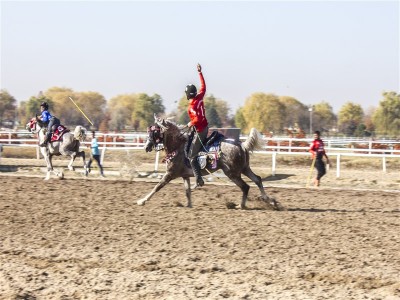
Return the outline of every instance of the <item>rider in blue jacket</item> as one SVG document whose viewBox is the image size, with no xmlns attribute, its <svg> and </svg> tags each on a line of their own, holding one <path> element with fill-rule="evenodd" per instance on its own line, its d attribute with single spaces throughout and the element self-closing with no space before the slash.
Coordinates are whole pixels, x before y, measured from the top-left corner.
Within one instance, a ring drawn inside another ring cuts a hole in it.
<svg viewBox="0 0 400 300">
<path fill-rule="evenodd" d="M 46 126 L 47 124 L 47 133 L 44 140 L 39 146 L 41 147 L 45 147 L 48 142 L 50 141 L 52 133 L 53 127 L 53 125 L 60 125 L 60 123 L 59 119 L 52 115 L 50 113 L 48 110 L 49 106 L 46 102 L 42 102 L 40 106 L 41 110 L 41 115 L 37 118 L 40 119 Z"/>
</svg>

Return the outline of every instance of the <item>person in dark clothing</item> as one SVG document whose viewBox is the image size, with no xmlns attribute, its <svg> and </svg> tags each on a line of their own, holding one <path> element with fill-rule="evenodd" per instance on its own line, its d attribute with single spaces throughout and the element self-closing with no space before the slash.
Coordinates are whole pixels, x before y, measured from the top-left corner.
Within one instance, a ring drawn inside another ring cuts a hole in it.
<svg viewBox="0 0 400 300">
<path fill-rule="evenodd" d="M 43 102 L 40 106 L 41 110 L 41 115 L 37 117 L 39 118 L 43 123 L 47 125 L 47 133 L 44 140 L 39 146 L 44 148 L 51 139 L 52 132 L 54 124 L 55 125 L 60 125 L 60 120 L 54 116 L 50 114 L 49 110 L 48 112 L 49 107 L 47 103 Z"/>
<path fill-rule="evenodd" d="M 313 161 L 315 158 L 315 162 L 314 167 L 315 167 L 317 171 L 317 175 L 315 179 L 314 180 L 314 185 L 319 187 L 321 178 L 326 174 L 326 168 L 325 163 L 323 160 L 324 156 L 326 159 L 326 163 L 329 164 L 329 159 L 326 153 L 324 148 L 324 144 L 320 137 L 320 131 L 315 131 L 314 134 L 314 140 L 311 145 L 310 150 L 312 157 Z"/>
<path fill-rule="evenodd" d="M 202 72 L 202 68 L 200 64 L 198 64 L 197 69 L 200 79 L 200 89 L 197 94 L 197 88 L 193 84 L 187 85 L 185 91 L 187 98 L 189 101 L 188 114 L 191 121 L 186 125 L 192 130 L 193 138 L 188 153 L 188 157 L 196 179 L 196 184 L 194 188 L 204 185 L 204 181 L 202 178 L 201 173 L 200 166 L 197 160 L 197 156 L 199 152 L 202 148 L 204 142 L 207 137 L 208 131 L 208 122 L 206 118 L 203 98 L 204 98 L 206 90 L 206 86 L 204 78 Z"/>
</svg>

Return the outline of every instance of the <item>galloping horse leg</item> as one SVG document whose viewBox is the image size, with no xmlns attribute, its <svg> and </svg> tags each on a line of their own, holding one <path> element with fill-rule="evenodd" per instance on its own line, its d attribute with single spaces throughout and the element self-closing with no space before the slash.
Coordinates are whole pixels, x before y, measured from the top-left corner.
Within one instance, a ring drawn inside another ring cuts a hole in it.
<svg viewBox="0 0 400 300">
<path fill-rule="evenodd" d="M 51 155 L 46 147 L 40 147 L 41 152 L 45 160 L 47 166 L 47 170 L 46 177 L 45 176 L 44 180 L 49 180 L 50 178 L 51 172 L 53 172 L 52 159 L 51 161 L 52 156 Z"/>
<path fill-rule="evenodd" d="M 186 193 L 187 201 L 187 207 L 192 208 L 191 194 L 190 179 L 189 177 L 183 177 L 184 184 Z"/>
<path fill-rule="evenodd" d="M 242 191 L 243 192 L 242 199 L 240 206 L 241 209 L 245 209 L 246 207 L 246 202 L 248 194 L 250 187 L 239 175 L 238 177 L 234 176 L 236 177 L 231 176 L 229 177 Z"/>
<path fill-rule="evenodd" d="M 249 168 L 251 167 L 247 167 L 242 173 L 254 182 L 258 187 L 261 193 L 261 197 L 263 201 L 267 203 L 277 210 L 282 210 L 280 203 L 273 198 L 268 197 L 266 193 L 265 192 L 262 182 L 261 177 L 253 173 L 253 171 Z"/>
<path fill-rule="evenodd" d="M 68 165 L 68 168 L 70 171 L 74 171 L 75 168 L 73 167 L 73 163 L 76 157 L 76 153 L 74 152 L 70 152 L 72 153 L 68 155 L 72 158 L 71 159 Z"/>
<path fill-rule="evenodd" d="M 72 164 L 75 158 L 80 157 L 82 157 L 83 166 L 84 170 L 84 175 L 87 176 L 88 176 L 89 171 L 88 170 L 85 158 L 85 152 L 83 151 L 79 151 L 81 152 L 74 152 L 74 156 L 75 155 L 73 159 L 70 164 L 73 169 Z"/>
<path fill-rule="evenodd" d="M 83 161 L 84 172 L 85 176 L 88 176 L 88 169 L 86 163 L 85 157 L 85 153 L 84 151 L 76 152 L 68 150 L 60 150 L 61 154 L 72 157 L 71 158 L 70 162 L 68 165 L 68 169 L 72 171 L 76 170 L 75 169 L 73 166 L 73 164 L 74 160 L 78 157 L 82 157 Z"/>
<path fill-rule="evenodd" d="M 162 188 L 173 179 L 173 176 L 169 173 L 165 173 L 163 177 L 160 181 L 153 189 L 150 193 L 143 198 L 137 201 L 137 204 L 140 205 L 144 205 L 146 201 L 150 200 L 153 195 Z"/>
<path fill-rule="evenodd" d="M 76 154 L 78 154 L 77 157 L 79 156 L 82 157 L 83 164 L 85 172 L 85 176 L 88 176 L 89 172 L 89 170 L 87 166 L 85 156 L 85 152 L 83 151 L 81 151 Z"/>
<path fill-rule="evenodd" d="M 269 200 L 269 198 L 266 193 L 263 186 L 262 182 L 261 177 L 253 173 L 253 171 L 249 168 L 251 167 L 247 167 L 242 173 L 243 174 L 253 181 L 256 184 L 260 191 L 262 200 L 267 201 Z"/>
</svg>

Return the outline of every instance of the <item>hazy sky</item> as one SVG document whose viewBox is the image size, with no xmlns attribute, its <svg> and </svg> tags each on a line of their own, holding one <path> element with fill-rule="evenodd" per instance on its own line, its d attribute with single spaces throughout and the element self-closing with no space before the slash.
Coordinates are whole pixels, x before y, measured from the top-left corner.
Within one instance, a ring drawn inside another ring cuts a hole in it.
<svg viewBox="0 0 400 300">
<path fill-rule="evenodd" d="M 72 88 L 76 92 L 95 91 L 104 95 L 107 100 L 119 94 L 144 92 L 150 95 L 157 93 L 162 96 L 168 112 L 177 107 L 175 101 L 182 97 L 186 85 L 190 83 L 199 84 L 196 63 L 201 62 L 207 86 L 207 93 L 228 102 L 233 112 L 253 93 L 262 92 L 295 97 L 304 104 L 313 104 L 323 101 L 329 102 L 336 113 L 348 100 L 360 104 L 365 108 L 378 105 L 383 91 L 399 91 L 400 73 L 399 1 L 173 1 L 1 1 L 1 88 L 5 89 L 19 101 L 24 101 L 53 86 Z"/>
</svg>

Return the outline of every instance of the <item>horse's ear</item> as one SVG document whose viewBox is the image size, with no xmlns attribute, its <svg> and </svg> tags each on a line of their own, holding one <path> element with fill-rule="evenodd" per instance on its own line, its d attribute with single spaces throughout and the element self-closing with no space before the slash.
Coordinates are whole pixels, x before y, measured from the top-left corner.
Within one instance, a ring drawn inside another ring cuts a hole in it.
<svg viewBox="0 0 400 300">
<path fill-rule="evenodd" d="M 154 114 L 155 123 L 159 123 L 163 120 L 161 118 L 156 115 L 156 113 L 154 113 Z"/>
<path fill-rule="evenodd" d="M 155 124 L 159 125 L 157 126 L 162 126 L 163 122 L 163 120 L 160 116 L 159 118 L 154 112 Z"/>
<path fill-rule="evenodd" d="M 155 124 L 159 126 L 162 130 L 166 130 L 168 126 L 168 124 L 165 119 L 159 118 L 157 118 Z"/>
</svg>

